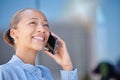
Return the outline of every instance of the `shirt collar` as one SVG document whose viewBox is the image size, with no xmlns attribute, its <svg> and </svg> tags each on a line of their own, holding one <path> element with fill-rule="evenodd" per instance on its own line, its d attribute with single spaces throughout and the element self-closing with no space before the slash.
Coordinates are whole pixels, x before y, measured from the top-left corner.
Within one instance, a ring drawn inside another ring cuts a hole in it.
<svg viewBox="0 0 120 80">
<path fill-rule="evenodd" d="M 35 72 L 37 70 L 37 66 L 36 66 L 29 64 L 24 63 L 18 56 L 14 55 L 13 56 L 9 62 L 7 63 L 13 63 L 17 65 L 18 66 L 22 67 L 22 68 L 31 72 Z"/>
<path fill-rule="evenodd" d="M 8 63 L 15 63 L 24 64 L 24 63 L 18 56 L 14 55 L 13 55 L 11 59 Z"/>
</svg>

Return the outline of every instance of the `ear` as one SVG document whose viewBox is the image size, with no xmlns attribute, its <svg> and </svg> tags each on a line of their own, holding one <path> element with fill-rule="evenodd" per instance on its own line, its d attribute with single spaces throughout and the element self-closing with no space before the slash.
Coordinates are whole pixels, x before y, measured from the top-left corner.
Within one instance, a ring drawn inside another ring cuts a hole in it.
<svg viewBox="0 0 120 80">
<path fill-rule="evenodd" d="M 15 41 L 18 37 L 17 34 L 17 30 L 13 29 L 11 29 L 10 31 L 10 35 Z"/>
</svg>

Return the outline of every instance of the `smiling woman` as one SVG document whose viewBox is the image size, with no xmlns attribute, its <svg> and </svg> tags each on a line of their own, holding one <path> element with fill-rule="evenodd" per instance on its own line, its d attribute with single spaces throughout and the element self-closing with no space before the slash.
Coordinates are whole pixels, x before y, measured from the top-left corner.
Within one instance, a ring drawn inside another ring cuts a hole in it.
<svg viewBox="0 0 120 80">
<path fill-rule="evenodd" d="M 44 14 L 38 10 L 30 8 L 26 8 L 28 9 L 23 9 L 17 12 L 16 13 L 13 17 L 10 24 L 10 29 L 7 30 L 4 34 L 4 40 L 6 43 L 14 48 L 16 52 L 15 54 L 9 62 L 0 66 L 0 80 L 54 80 L 50 71 L 48 68 L 42 65 L 35 65 L 35 62 L 36 54 L 40 51 L 44 49 L 47 43 L 50 34 L 54 36 L 58 39 L 58 47 L 57 47 L 55 55 L 54 55 L 50 52 L 48 50 L 44 50 L 45 53 L 47 54 L 57 62 L 63 69 L 62 71 L 61 69 L 61 74 L 62 80 L 78 80 L 77 69 L 74 69 L 65 43 L 62 39 L 52 32 L 49 27 L 48 22 Z"/>
</svg>

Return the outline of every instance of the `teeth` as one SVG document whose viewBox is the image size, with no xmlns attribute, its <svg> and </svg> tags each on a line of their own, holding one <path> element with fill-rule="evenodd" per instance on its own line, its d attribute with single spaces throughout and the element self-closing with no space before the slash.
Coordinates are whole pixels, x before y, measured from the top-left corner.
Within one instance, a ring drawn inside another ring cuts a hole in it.
<svg viewBox="0 0 120 80">
<path fill-rule="evenodd" d="M 35 37 L 33 38 L 38 39 L 43 41 L 45 39 L 42 37 Z"/>
</svg>

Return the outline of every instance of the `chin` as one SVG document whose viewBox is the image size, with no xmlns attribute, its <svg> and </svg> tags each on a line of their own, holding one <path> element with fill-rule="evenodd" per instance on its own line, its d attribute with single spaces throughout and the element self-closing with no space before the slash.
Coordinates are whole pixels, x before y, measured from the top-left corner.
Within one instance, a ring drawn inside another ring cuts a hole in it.
<svg viewBox="0 0 120 80">
<path fill-rule="evenodd" d="M 40 51 L 44 49 L 44 47 L 36 47 L 35 49 L 36 51 Z"/>
<path fill-rule="evenodd" d="M 39 45 L 35 44 L 37 45 L 33 45 L 32 48 L 36 51 L 40 51 L 44 49 L 45 45 L 43 44 Z"/>
</svg>

